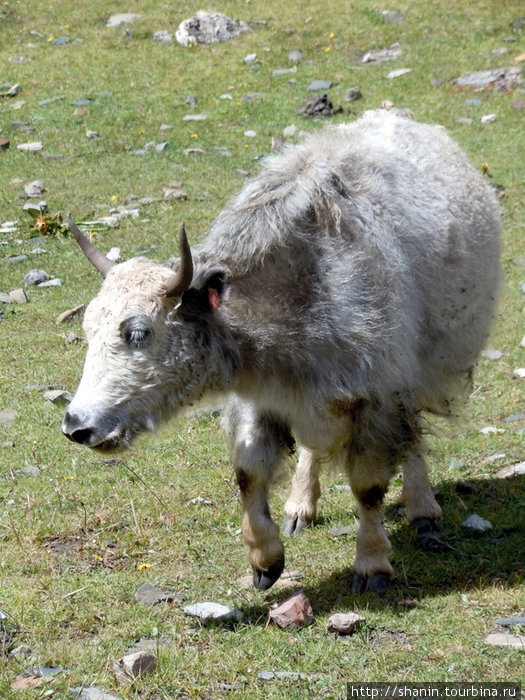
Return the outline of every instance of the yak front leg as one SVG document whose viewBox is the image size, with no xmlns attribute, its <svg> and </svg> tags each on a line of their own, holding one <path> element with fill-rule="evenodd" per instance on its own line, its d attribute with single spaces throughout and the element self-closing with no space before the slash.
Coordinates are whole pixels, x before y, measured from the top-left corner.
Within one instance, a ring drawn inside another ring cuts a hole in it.
<svg viewBox="0 0 525 700">
<path fill-rule="evenodd" d="M 235 471 L 243 508 L 242 531 L 248 558 L 253 570 L 253 582 L 256 589 L 265 590 L 271 587 L 279 578 L 284 568 L 284 548 L 279 536 L 279 528 L 272 519 L 268 504 L 269 488 L 277 468 L 291 444 L 288 429 L 270 416 L 258 416 L 249 405 L 238 406 L 234 415 L 235 420 L 229 431 Z"/>
<path fill-rule="evenodd" d="M 321 462 L 314 452 L 306 448 L 301 448 L 295 474 L 293 478 L 291 491 L 284 507 L 284 515 L 283 532 L 288 535 L 293 534 L 298 534 L 305 528 L 311 525 L 316 517 L 317 502 L 320 496 L 319 474 L 321 467 Z"/>
<path fill-rule="evenodd" d="M 443 529 L 441 520 L 442 511 L 434 496 L 422 450 L 414 449 L 407 456 L 403 463 L 403 483 L 401 500 L 405 503 L 407 520 L 418 530 L 421 545 L 426 549 L 439 551 L 445 547 L 444 542 L 434 533 L 441 533 Z"/>
</svg>

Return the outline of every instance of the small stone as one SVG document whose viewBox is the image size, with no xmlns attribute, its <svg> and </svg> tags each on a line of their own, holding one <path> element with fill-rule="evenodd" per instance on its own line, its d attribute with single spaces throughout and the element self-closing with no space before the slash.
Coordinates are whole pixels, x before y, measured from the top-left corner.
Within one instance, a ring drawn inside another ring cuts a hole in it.
<svg viewBox="0 0 525 700">
<path fill-rule="evenodd" d="M 183 151 L 184 155 L 200 155 L 198 156 L 206 155 L 206 151 L 204 149 L 200 148 L 188 148 Z"/>
<path fill-rule="evenodd" d="M 405 22 L 405 18 L 400 12 L 393 10 L 384 10 L 380 13 L 383 19 L 393 24 L 401 24 Z"/>
<path fill-rule="evenodd" d="M 496 624 L 506 627 L 515 626 L 521 627 L 525 627 L 525 616 L 511 616 L 513 617 L 500 618 L 496 619 Z"/>
<path fill-rule="evenodd" d="M 6 138 L 2 137 L 0 137 L 0 150 L 5 150 L 9 149 L 10 145 L 10 141 Z"/>
<path fill-rule="evenodd" d="M 50 43 L 53 45 L 57 46 L 61 46 L 65 45 L 69 42 L 69 38 L 66 36 L 59 36 L 61 37 L 54 38 Z"/>
<path fill-rule="evenodd" d="M 11 424 L 17 420 L 19 416 L 18 412 L 13 409 L 7 408 L 0 411 L 0 426 L 7 426 Z"/>
<path fill-rule="evenodd" d="M 294 74 L 297 72 L 297 68 L 295 66 L 291 68 L 287 68 L 277 69 L 272 72 L 272 77 L 281 77 Z"/>
<path fill-rule="evenodd" d="M 243 62 L 247 64 L 251 64 L 255 62 L 257 59 L 257 55 L 256 53 L 252 53 L 247 55 L 243 58 Z"/>
<path fill-rule="evenodd" d="M 233 96 L 229 93 L 224 93 L 220 95 L 220 99 L 222 100 L 233 101 Z"/>
<path fill-rule="evenodd" d="M 154 605 L 161 602 L 172 602 L 176 596 L 174 593 L 167 593 L 149 583 L 145 583 L 135 592 L 134 596 L 135 600 L 138 604 L 149 605 Z"/>
<path fill-rule="evenodd" d="M 301 680 L 307 680 L 308 676 L 305 674 L 300 672 L 286 671 L 262 671 L 257 674 L 257 680 L 265 681 L 278 680 L 290 680 L 294 681 Z"/>
<path fill-rule="evenodd" d="M 491 522 L 482 518 L 482 517 L 476 514 L 472 514 L 461 523 L 463 527 L 479 532 L 484 532 L 494 528 Z"/>
<path fill-rule="evenodd" d="M 91 98 L 85 97 L 81 97 L 72 101 L 71 104 L 73 106 L 80 107 L 84 107 L 90 105 L 92 101 Z M 82 112 L 85 113 L 85 111 Z"/>
<path fill-rule="evenodd" d="M 37 285 L 38 287 L 42 288 L 53 287 L 57 287 L 61 286 L 61 279 L 59 278 L 53 278 L 42 282 Z"/>
<path fill-rule="evenodd" d="M 244 136 L 247 138 L 254 138 L 258 135 L 257 134 L 254 130 L 248 130 L 244 132 Z"/>
<path fill-rule="evenodd" d="M 399 43 L 393 43 L 390 47 L 379 49 L 373 49 L 364 54 L 361 60 L 362 63 L 375 63 L 397 59 L 403 54 Z"/>
<path fill-rule="evenodd" d="M 284 138 L 291 138 L 295 137 L 299 133 L 299 129 L 295 125 L 291 125 L 289 126 L 284 128 L 282 133 Z"/>
<path fill-rule="evenodd" d="M 205 121 L 208 119 L 208 115 L 204 114 L 188 114 L 183 117 L 182 120 L 186 122 L 196 122 Z"/>
<path fill-rule="evenodd" d="M 64 407 L 68 405 L 73 399 L 72 393 L 64 390 L 49 390 L 44 392 L 43 396 L 44 400 L 55 405 Z"/>
<path fill-rule="evenodd" d="M 518 65 L 506 68 L 499 68 L 479 71 L 463 76 L 457 78 L 452 81 L 455 86 L 462 88 L 470 88 L 476 90 L 491 89 L 503 91 L 507 91 L 519 87 L 522 83 L 521 71 Z"/>
<path fill-rule="evenodd" d="M 86 138 L 95 140 L 101 138 L 99 133 L 95 131 L 91 130 L 87 129 L 89 130 L 86 130 Z"/>
<path fill-rule="evenodd" d="M 38 152 L 43 150 L 43 143 L 36 141 L 38 142 L 31 142 L 19 144 L 17 147 L 18 150 L 25 152 Z"/>
<path fill-rule="evenodd" d="M 27 261 L 28 257 L 27 255 L 23 254 L 19 255 L 17 255 L 8 257 L 7 260 L 8 263 L 16 263 L 23 262 Z"/>
<path fill-rule="evenodd" d="M 24 190 L 26 195 L 31 198 L 36 198 L 40 197 L 44 194 L 46 190 L 44 186 L 42 181 L 36 180 L 32 182 L 25 185 Z"/>
<path fill-rule="evenodd" d="M 85 304 L 81 304 L 74 307 L 63 312 L 57 317 L 56 322 L 58 324 L 80 320 L 82 319 L 85 309 Z"/>
<path fill-rule="evenodd" d="M 85 687 L 81 686 L 77 687 L 69 688 L 69 695 L 74 700 L 123 700 L 122 696 L 117 696 L 111 693 L 108 693 L 94 686 Z"/>
<path fill-rule="evenodd" d="M 0 303 L 6 303 L 11 304 L 12 302 L 12 300 L 9 294 L 4 292 L 0 292 Z"/>
<path fill-rule="evenodd" d="M 28 272 L 24 277 L 24 281 L 26 286 L 38 285 L 50 279 L 49 275 L 46 271 L 38 269 L 33 269 Z"/>
<path fill-rule="evenodd" d="M 157 668 L 157 661 L 155 655 L 144 651 L 140 651 L 124 656 L 119 660 L 119 664 L 125 672 L 129 674 L 132 678 L 136 678 L 147 673 L 155 672 Z"/>
<path fill-rule="evenodd" d="M 452 459 L 449 466 L 449 471 L 454 471 L 462 469 L 466 466 L 464 461 L 456 459 Z"/>
<path fill-rule="evenodd" d="M 306 595 L 303 591 L 299 591 L 274 608 L 270 610 L 269 616 L 269 620 L 283 629 L 292 629 L 306 626 L 312 623 L 314 619 L 313 611 Z"/>
<path fill-rule="evenodd" d="M 225 605 L 209 601 L 202 602 L 189 605 L 183 608 L 183 612 L 189 616 L 198 618 L 202 620 L 235 621 L 239 621 L 242 619 L 243 615 L 242 611 L 231 608 Z"/>
<path fill-rule="evenodd" d="M 488 114 L 481 117 L 481 123 L 484 124 L 491 123 L 497 120 L 498 115 L 494 113 L 490 113 L 492 114 Z"/>
<path fill-rule="evenodd" d="M 316 91 L 327 90 L 332 87 L 332 82 L 324 80 L 314 80 L 308 85 L 307 90 L 310 91 Z"/>
<path fill-rule="evenodd" d="M 130 12 L 125 12 L 123 13 L 117 13 L 109 17 L 106 24 L 106 27 L 115 28 L 127 25 L 132 23 L 136 21 L 141 18 L 141 15 L 136 13 Z"/>
<path fill-rule="evenodd" d="M 525 461 L 519 463 L 507 466 L 501 469 L 495 474 L 496 478 L 512 478 L 519 475 L 525 475 Z"/>
<path fill-rule="evenodd" d="M 490 348 L 487 348 L 481 352 L 481 356 L 487 359 L 494 360 L 498 360 L 502 358 L 504 353 L 499 350 Z"/>
<path fill-rule="evenodd" d="M 336 613 L 331 616 L 328 621 L 328 631 L 336 632 L 342 635 L 348 635 L 353 634 L 359 630 L 359 629 L 364 623 L 366 621 L 364 617 L 356 613 L 351 612 L 349 613 Z"/>
<path fill-rule="evenodd" d="M 240 20 L 233 19 L 221 13 L 216 12 L 198 11 L 194 17 L 185 20 L 181 22 L 175 34 L 176 39 L 179 44 L 183 46 L 190 46 L 196 44 L 209 44 L 227 41 L 235 38 L 246 32 L 250 32 L 251 28 L 244 22 Z"/>
<path fill-rule="evenodd" d="M 165 45 L 169 45 L 173 43 L 173 35 L 169 31 L 165 30 L 159 30 L 154 33 L 153 39 L 158 42 Z"/>
<path fill-rule="evenodd" d="M 301 62 L 303 57 L 303 55 L 302 51 L 298 50 L 290 50 L 288 53 L 288 58 L 290 62 L 297 64 Z"/>
<path fill-rule="evenodd" d="M 343 536 L 357 532 L 358 528 L 358 524 L 351 524 L 351 525 L 333 528 L 329 530 L 329 534 L 335 537 L 339 537 Z"/>
<path fill-rule="evenodd" d="M 83 338 L 77 334 L 70 332 L 66 338 L 66 343 L 71 344 L 80 344 L 83 342 Z"/>
<path fill-rule="evenodd" d="M 519 111 L 525 110 L 525 101 L 524 99 L 520 99 L 515 101 L 511 105 L 514 110 Z"/>
<path fill-rule="evenodd" d="M 32 650 L 29 646 L 25 645 L 20 645 L 11 650 L 10 655 L 17 660 L 21 660 L 27 657 L 32 655 Z"/>
<path fill-rule="evenodd" d="M 490 646 L 518 649 L 525 651 L 525 636 L 507 633 L 495 632 L 488 635 L 485 639 L 485 643 Z"/>
<path fill-rule="evenodd" d="M 393 80 L 407 74 L 412 72 L 412 69 L 408 68 L 402 68 L 389 72 L 387 76 L 388 79 Z"/>
<path fill-rule="evenodd" d="M 18 469 L 13 472 L 15 476 L 37 476 L 41 474 L 41 470 L 38 466 L 26 464 L 25 468 Z"/>
<path fill-rule="evenodd" d="M 14 97 L 21 93 L 22 92 L 22 88 L 20 84 L 13 84 L 9 89 L 6 94 L 6 96 L 10 97 Z"/>
<path fill-rule="evenodd" d="M 350 88 L 349 88 L 346 93 L 343 101 L 350 102 L 356 101 L 362 98 L 362 93 L 361 91 L 358 87 L 354 86 Z"/>
<path fill-rule="evenodd" d="M 525 378 L 525 368 L 518 368 L 513 371 L 513 373 L 514 375 L 520 378 Z"/>
<path fill-rule="evenodd" d="M 274 588 L 286 588 L 298 586 L 300 582 L 305 576 L 304 572 L 292 570 L 291 571 L 285 570 L 274 586 Z M 236 582 L 238 586 L 243 589 L 252 590 L 253 588 L 253 574 L 250 574 L 243 577 Z"/>
<path fill-rule="evenodd" d="M 15 65 L 27 65 L 31 60 L 29 57 L 21 55 L 17 55 L 9 58 L 9 62 Z"/>
<path fill-rule="evenodd" d="M 480 430 L 481 433 L 485 435 L 494 434 L 501 434 L 505 432 L 505 430 L 501 428 L 493 427 L 495 426 L 486 426 Z"/>
<path fill-rule="evenodd" d="M 22 304 L 28 303 L 29 300 L 26 293 L 24 289 L 16 289 L 11 291 L 10 291 L 9 295 L 13 303 Z"/>
</svg>

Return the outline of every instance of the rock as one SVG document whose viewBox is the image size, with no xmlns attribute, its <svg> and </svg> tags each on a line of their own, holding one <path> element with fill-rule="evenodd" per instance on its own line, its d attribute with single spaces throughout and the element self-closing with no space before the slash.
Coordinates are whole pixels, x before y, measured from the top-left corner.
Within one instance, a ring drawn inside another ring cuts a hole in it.
<svg viewBox="0 0 525 700">
<path fill-rule="evenodd" d="M 390 47 L 379 49 L 373 49 L 364 54 L 361 60 L 362 63 L 375 63 L 397 59 L 403 54 L 399 43 L 393 43 Z"/>
<path fill-rule="evenodd" d="M 4 303 L 11 304 L 12 302 L 12 300 L 9 294 L 4 292 L 0 292 L 0 303 Z"/>
<path fill-rule="evenodd" d="M 31 63 L 31 58 L 21 55 L 17 55 L 9 58 L 9 62 L 15 65 L 27 65 L 30 61 Z"/>
<path fill-rule="evenodd" d="M 525 461 L 515 464 L 507 466 L 499 470 L 495 473 L 496 478 L 512 478 L 519 475 L 525 475 Z"/>
<path fill-rule="evenodd" d="M 451 82 L 459 88 L 470 88 L 476 90 L 491 89 L 501 91 L 508 91 L 520 86 L 522 83 L 521 71 L 518 65 L 506 68 L 501 68 L 479 71 L 463 76 L 458 77 Z"/>
<path fill-rule="evenodd" d="M 252 53 L 247 55 L 243 58 L 243 62 L 247 64 L 251 64 L 255 62 L 257 59 L 257 55 L 256 53 Z"/>
<path fill-rule="evenodd" d="M 321 94 L 304 102 L 299 112 L 303 117 L 316 119 L 322 117 L 331 116 L 342 111 L 341 107 L 334 109 L 333 105 L 326 94 Z"/>
<path fill-rule="evenodd" d="M 200 11 L 193 17 L 185 20 L 181 22 L 175 34 L 176 39 L 179 44 L 183 46 L 189 46 L 195 44 L 210 44 L 222 42 L 233 39 L 252 30 L 244 21 L 232 19 L 225 15 L 217 12 Z"/>
<path fill-rule="evenodd" d="M 491 123 L 497 120 L 498 115 L 494 113 L 490 114 L 488 114 L 481 117 L 481 122 L 482 124 Z"/>
<path fill-rule="evenodd" d="M 23 262 L 27 261 L 28 257 L 27 255 L 23 254 L 19 255 L 16 255 L 8 257 L 7 260 L 8 263 L 16 263 Z"/>
<path fill-rule="evenodd" d="M 501 434 L 505 432 L 505 430 L 501 428 L 493 427 L 495 426 L 486 426 L 480 430 L 481 433 L 485 435 L 494 434 Z"/>
<path fill-rule="evenodd" d="M 117 696 L 111 693 L 108 693 L 94 686 L 86 687 L 81 686 L 79 687 L 74 687 L 69 689 L 69 695 L 74 700 L 123 700 L 122 696 Z"/>
<path fill-rule="evenodd" d="M 358 529 L 358 524 L 352 524 L 347 526 L 337 527 L 330 529 L 329 532 L 332 536 L 337 537 L 344 536 L 349 534 L 356 533 Z"/>
<path fill-rule="evenodd" d="M 44 186 L 42 181 L 36 180 L 32 182 L 25 185 L 24 190 L 26 195 L 31 198 L 37 198 L 43 195 L 46 190 Z"/>
<path fill-rule="evenodd" d="M 460 524 L 464 527 L 473 530 L 477 532 L 484 532 L 494 528 L 491 522 L 482 518 L 482 517 L 476 514 L 471 514 Z"/>
<path fill-rule="evenodd" d="M 118 662 L 120 666 L 127 674 L 133 678 L 136 678 L 144 674 L 156 671 L 157 667 L 157 661 L 155 655 L 144 651 L 139 651 L 122 657 Z"/>
<path fill-rule="evenodd" d="M 455 459 L 452 459 L 449 466 L 449 471 L 454 471 L 462 469 L 466 466 L 464 461 Z"/>
<path fill-rule="evenodd" d="M 29 646 L 25 645 L 19 645 L 10 651 L 10 656 L 18 660 L 22 660 L 27 657 L 32 655 L 32 650 Z"/>
<path fill-rule="evenodd" d="M 290 62 L 297 64 L 301 62 L 302 60 L 303 55 L 301 51 L 299 50 L 290 50 L 288 53 L 288 58 Z"/>
<path fill-rule="evenodd" d="M 208 119 L 208 115 L 204 114 L 188 114 L 184 116 L 183 116 L 182 120 L 186 122 L 193 121 L 205 121 Z"/>
<path fill-rule="evenodd" d="M 28 303 L 29 300 L 26 293 L 24 289 L 16 289 L 9 292 L 10 297 L 13 303 L 22 304 Z"/>
<path fill-rule="evenodd" d="M 364 623 L 366 621 L 364 617 L 356 613 L 351 612 L 349 613 L 336 613 L 331 616 L 328 621 L 328 631 L 336 632 L 342 635 L 348 635 L 353 634 L 359 630 L 359 629 Z"/>
<path fill-rule="evenodd" d="M 299 591 L 291 596 L 283 602 L 270 610 L 269 616 L 269 620 L 283 629 L 293 629 L 309 625 L 313 622 L 314 616 L 309 600 L 303 591 Z"/>
<path fill-rule="evenodd" d="M 496 632 L 488 634 L 485 640 L 485 644 L 492 646 L 519 649 L 525 652 L 525 636 L 507 633 Z"/>
<path fill-rule="evenodd" d="M 117 263 L 122 261 L 122 257 L 121 250 L 119 247 L 112 247 L 108 252 L 106 255 L 107 258 L 113 262 Z"/>
<path fill-rule="evenodd" d="M 109 17 L 105 26 L 111 28 L 116 28 L 130 24 L 136 21 L 141 18 L 141 15 L 136 13 L 130 12 L 126 12 L 122 13 L 117 13 Z"/>
<path fill-rule="evenodd" d="M 73 399 L 72 393 L 64 390 L 56 389 L 54 390 L 49 390 L 44 392 L 43 396 L 44 400 L 55 405 L 63 407 L 68 405 Z"/>
<path fill-rule="evenodd" d="M 511 616 L 513 617 L 501 618 L 496 619 L 496 624 L 506 627 L 515 626 L 521 627 L 525 627 L 525 616 Z"/>
<path fill-rule="evenodd" d="M 400 12 L 393 10 L 382 10 L 380 13 L 383 19 L 393 24 L 402 24 L 405 22 L 405 18 Z"/>
<path fill-rule="evenodd" d="M 298 126 L 297 128 L 294 124 L 284 128 L 282 134 L 284 138 L 292 138 L 298 135 L 299 131 Z"/>
<path fill-rule="evenodd" d="M 24 281 L 27 286 L 33 286 L 38 285 L 50 279 L 49 275 L 46 271 L 38 269 L 33 269 L 28 272 L 24 277 Z"/>
<path fill-rule="evenodd" d="M 165 30 L 159 30 L 154 33 L 153 39 L 158 42 L 165 45 L 169 45 L 173 43 L 173 35 L 169 31 Z"/>
<path fill-rule="evenodd" d="M 5 150 L 9 149 L 10 145 L 10 141 L 6 138 L 2 137 L 0 137 L 0 150 Z"/>
<path fill-rule="evenodd" d="M 272 77 L 281 77 L 294 74 L 298 71 L 297 70 L 296 66 L 295 66 L 291 68 L 287 68 L 277 69 L 272 72 Z"/>
<path fill-rule="evenodd" d="M 362 98 L 362 95 L 361 91 L 358 87 L 354 86 L 347 90 L 344 100 L 346 102 L 351 102 L 356 101 Z"/>
<path fill-rule="evenodd" d="M 61 279 L 59 278 L 54 278 L 42 282 L 37 285 L 37 286 L 41 288 L 48 287 L 57 287 L 61 286 Z"/>
<path fill-rule="evenodd" d="M 176 593 L 167 593 L 161 590 L 149 583 L 145 583 L 135 592 L 134 596 L 135 600 L 138 604 L 149 605 L 154 605 L 161 602 L 172 602 L 176 597 Z"/>
<path fill-rule="evenodd" d="M 202 155 L 206 155 L 206 151 L 204 149 L 200 148 L 188 148 L 183 151 L 184 155 L 197 155 L 201 156 Z"/>
<path fill-rule="evenodd" d="M 511 106 L 514 110 L 519 111 L 525 110 L 525 99 L 521 99 L 514 101 Z"/>
<path fill-rule="evenodd" d="M 265 681 L 278 680 L 290 680 L 294 681 L 301 680 L 307 680 L 308 676 L 305 674 L 300 672 L 286 671 L 262 671 L 257 674 L 257 680 Z"/>
<path fill-rule="evenodd" d="M 481 352 L 481 356 L 487 359 L 494 360 L 498 360 L 502 358 L 503 354 L 500 350 L 488 348 Z"/>
<path fill-rule="evenodd" d="M 327 90 L 332 87 L 332 82 L 324 80 L 314 80 L 308 85 L 307 90 L 310 91 L 316 91 Z"/>
<path fill-rule="evenodd" d="M 43 144 L 37 141 L 35 142 L 31 142 L 19 144 L 17 147 L 18 150 L 26 152 L 38 152 L 43 150 Z"/>
<path fill-rule="evenodd" d="M 71 344 L 79 344 L 83 343 L 84 338 L 74 333 L 69 333 L 67 337 L 66 338 L 66 343 Z"/>
<path fill-rule="evenodd" d="M 19 416 L 18 412 L 13 409 L 7 408 L 0 411 L 0 426 L 7 426 L 11 424 L 17 420 Z"/>
<path fill-rule="evenodd" d="M 409 73 L 413 70 L 409 68 L 402 68 L 389 72 L 387 76 L 388 79 L 393 80 L 404 75 Z"/>
<path fill-rule="evenodd" d="M 87 129 L 85 134 L 86 136 L 86 138 L 93 140 L 99 139 L 101 138 L 99 133 L 95 131 Z"/>
<path fill-rule="evenodd" d="M 85 304 L 81 304 L 74 307 L 63 312 L 57 317 L 56 322 L 58 324 L 80 320 L 82 319 L 85 309 Z"/>
<path fill-rule="evenodd" d="M 303 579 L 305 575 L 304 572 L 291 570 L 292 571 L 285 570 L 281 576 L 275 584 L 273 588 L 287 588 L 287 587 L 299 585 L 299 581 Z M 237 581 L 237 584 L 244 589 L 252 590 L 253 586 L 253 573 L 243 577 Z"/>
<path fill-rule="evenodd" d="M 256 132 L 253 130 L 248 130 L 244 132 L 244 136 L 247 138 L 254 138 L 257 136 L 257 132 Z"/>
<path fill-rule="evenodd" d="M 243 615 L 242 611 L 231 608 L 225 605 L 209 601 L 207 601 L 189 605 L 183 608 L 183 612 L 189 616 L 198 618 L 202 620 L 233 621 L 239 621 L 242 619 Z"/>
<path fill-rule="evenodd" d="M 26 464 L 23 468 L 15 470 L 13 473 L 16 476 L 39 476 L 42 470 L 38 467 L 34 465 Z"/>
<path fill-rule="evenodd" d="M 513 373 L 514 375 L 520 378 L 525 378 L 525 368 L 518 368 L 513 371 Z"/>
</svg>

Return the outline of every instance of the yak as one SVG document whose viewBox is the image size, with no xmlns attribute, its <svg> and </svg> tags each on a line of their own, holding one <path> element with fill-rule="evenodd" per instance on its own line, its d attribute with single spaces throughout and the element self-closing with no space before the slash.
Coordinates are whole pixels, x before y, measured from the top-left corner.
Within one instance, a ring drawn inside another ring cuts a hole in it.
<svg viewBox="0 0 525 700">
<path fill-rule="evenodd" d="M 183 225 L 179 236 L 180 256 L 170 267 L 139 256 L 114 265 L 69 221 L 70 228 L 85 254 L 104 277 L 100 292 L 85 309 L 84 327 L 88 345 L 82 378 L 61 425 L 70 440 L 103 452 L 127 448 L 139 432 L 148 431 L 206 395 L 219 394 L 227 399 L 222 418 L 243 508 L 242 531 L 256 589 L 268 589 L 284 569 L 284 547 L 268 506 L 269 484 L 298 441 L 298 465 L 285 509 L 285 533 L 296 533 L 315 519 L 321 465 L 335 463 L 345 470 L 360 513 L 352 587 L 355 592 L 385 590 L 393 571 L 389 558 L 391 546 L 383 524 L 382 502 L 391 477 L 401 467 L 406 515 L 429 547 L 439 541 L 442 513 L 431 488 L 421 430 L 426 412 L 455 416 L 495 316 L 500 276 L 500 215 L 495 192 L 442 127 L 420 123 L 386 110 L 367 112 L 352 123 L 329 126 L 267 158 L 259 174 L 247 182 L 209 228 L 206 238 L 192 253 Z"/>
</svg>

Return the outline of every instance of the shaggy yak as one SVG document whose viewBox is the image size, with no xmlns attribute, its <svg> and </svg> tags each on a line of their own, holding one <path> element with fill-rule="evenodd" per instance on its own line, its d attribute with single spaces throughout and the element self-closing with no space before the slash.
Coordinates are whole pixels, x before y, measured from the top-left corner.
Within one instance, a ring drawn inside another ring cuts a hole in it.
<svg viewBox="0 0 525 700">
<path fill-rule="evenodd" d="M 467 386 L 494 317 L 499 277 L 499 211 L 493 192 L 442 127 L 421 124 L 384 111 L 367 113 L 354 123 L 329 127 L 267 159 L 261 173 L 249 181 L 211 226 L 204 242 L 192 256 L 183 227 L 180 236 L 180 260 L 172 269 L 140 256 L 115 265 L 92 245 L 70 219 L 70 227 L 82 250 L 105 278 L 100 291 L 86 309 L 84 324 L 88 347 L 82 379 L 61 427 L 67 438 L 102 452 L 129 447 L 134 437 L 213 391 L 229 397 L 222 417 L 243 505 L 242 531 L 256 589 L 266 590 L 280 577 L 284 566 L 284 548 L 268 505 L 269 485 L 296 438 L 301 447 L 291 493 L 285 507 L 285 533 L 298 532 L 315 519 L 320 467 L 329 461 L 343 466 L 361 511 L 354 566 L 353 591 L 385 589 L 393 571 L 389 559 L 390 544 L 382 523 L 382 501 L 393 473 L 401 465 L 406 516 L 429 547 L 439 542 L 441 510 L 434 497 L 427 472 L 421 434 L 421 412 L 454 415 L 459 395 Z"/>
</svg>

